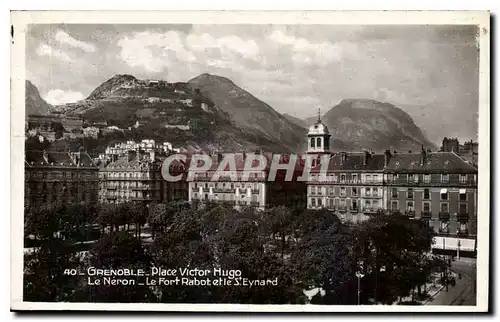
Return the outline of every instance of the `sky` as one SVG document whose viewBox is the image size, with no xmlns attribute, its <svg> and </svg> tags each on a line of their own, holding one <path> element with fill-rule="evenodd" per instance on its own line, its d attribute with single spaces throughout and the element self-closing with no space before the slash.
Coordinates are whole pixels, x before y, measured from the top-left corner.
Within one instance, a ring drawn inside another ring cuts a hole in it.
<svg viewBox="0 0 500 322">
<path fill-rule="evenodd" d="M 301 118 L 316 115 L 319 107 L 323 113 L 344 99 L 355 98 L 373 99 L 394 104 L 408 112 L 433 142 L 440 142 L 444 136 L 457 137 L 462 141 L 477 138 L 478 89 L 479 85 L 477 30 L 476 26 L 374 25 L 139 25 L 45 24 L 28 27 L 26 54 L 26 76 L 38 89 L 45 100 L 54 105 L 78 101 L 88 96 L 98 85 L 117 74 L 130 74 L 141 79 L 163 79 L 174 82 L 186 81 L 203 73 L 225 76 L 281 113 L 286 113 Z"/>
</svg>

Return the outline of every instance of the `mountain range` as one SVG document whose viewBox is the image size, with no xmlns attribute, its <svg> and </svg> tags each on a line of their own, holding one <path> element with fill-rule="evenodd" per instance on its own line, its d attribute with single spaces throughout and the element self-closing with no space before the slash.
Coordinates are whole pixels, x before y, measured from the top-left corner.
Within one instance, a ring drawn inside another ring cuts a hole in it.
<svg viewBox="0 0 500 322">
<path fill-rule="evenodd" d="M 29 115 L 46 115 L 53 111 L 54 107 L 46 102 L 41 96 L 36 86 L 32 84 L 29 80 L 25 80 L 25 104 L 26 118 Z"/>
<path fill-rule="evenodd" d="M 306 148 L 306 140 L 307 128 L 316 121 L 317 116 L 302 120 L 287 114 L 280 114 L 270 106 L 243 89 L 227 78 L 209 74 L 202 74 L 186 82 L 172 83 L 155 80 L 140 80 L 131 75 L 115 75 L 100 85 L 85 99 L 78 102 L 52 107 L 43 100 L 34 86 L 27 80 L 26 106 L 29 112 L 47 114 L 53 111 L 69 115 L 81 115 L 88 126 L 104 121 L 122 130 L 122 139 L 141 139 L 150 138 L 172 142 L 176 146 L 197 150 L 224 151 L 247 151 L 259 149 L 278 152 L 303 152 Z M 435 150 L 435 145 L 429 141 L 407 113 L 392 104 L 365 99 L 346 99 L 326 112 L 321 119 L 329 128 L 332 135 L 331 144 L 333 151 L 356 151 L 367 149 L 374 151 L 419 149 L 422 145 Z M 109 141 L 118 138 L 110 136 Z"/>
</svg>

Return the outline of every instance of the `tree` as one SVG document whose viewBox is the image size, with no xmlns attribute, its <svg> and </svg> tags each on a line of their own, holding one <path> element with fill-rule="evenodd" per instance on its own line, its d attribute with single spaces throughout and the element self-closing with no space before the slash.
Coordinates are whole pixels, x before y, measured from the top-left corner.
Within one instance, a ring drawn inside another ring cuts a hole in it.
<svg viewBox="0 0 500 322">
<path fill-rule="evenodd" d="M 299 226 L 299 236 L 297 246 L 292 256 L 292 262 L 297 263 L 297 270 L 301 272 L 300 276 L 304 289 L 316 288 L 317 287 L 323 289 L 325 293 L 324 297 L 318 296 L 316 300 L 323 304 L 349 304 L 353 300 L 352 285 L 355 275 L 355 258 L 351 251 L 353 243 L 352 236 L 344 233 L 341 229 L 340 221 L 336 215 L 325 210 L 313 211 L 307 210 L 304 214 L 304 220 Z"/>
<path fill-rule="evenodd" d="M 72 245 L 67 242 L 57 238 L 47 239 L 39 246 L 24 256 L 23 301 L 30 301 L 55 302 L 67 301 L 71 301 L 76 290 L 81 280 L 81 276 L 74 276 L 64 273 L 65 269 L 75 269 L 79 271 L 83 270 L 83 258 L 81 253 L 75 253 Z"/>
<path fill-rule="evenodd" d="M 152 264 L 152 257 L 141 244 L 139 240 L 126 231 L 114 231 L 109 234 L 102 236 L 97 244 L 90 250 L 89 267 L 105 269 L 122 269 L 124 268 L 137 270 L 141 269 L 148 273 Z M 116 285 L 85 285 L 80 288 L 75 295 L 75 301 L 94 302 L 110 302 L 125 303 L 136 302 L 140 303 L 147 302 L 156 302 L 157 298 L 151 289 L 145 285 L 139 285 L 138 283 L 143 282 L 142 277 L 130 276 L 120 276 L 119 279 L 135 280 L 132 285 L 124 285 L 120 284 Z"/>
<path fill-rule="evenodd" d="M 64 273 L 64 269 L 74 269 L 78 270 L 82 268 L 82 253 L 76 252 L 74 245 L 79 228 L 68 207 L 64 206 L 58 207 L 47 206 L 37 209 L 25 209 L 25 236 L 34 236 L 35 240 L 34 247 L 30 248 L 24 259 L 24 279 L 23 284 L 25 301 L 66 301 L 71 300 L 74 291 L 80 280 L 79 277 L 69 275 Z"/>
<path fill-rule="evenodd" d="M 432 232 L 419 221 L 410 219 L 400 215 L 376 216 L 360 225 L 354 232 L 356 243 L 355 247 L 358 259 L 363 261 L 364 272 L 363 287 L 365 298 L 371 294 L 375 300 L 387 304 L 391 304 L 399 298 L 410 294 L 414 287 L 425 283 L 428 271 L 428 254 L 432 240 Z"/>
</svg>

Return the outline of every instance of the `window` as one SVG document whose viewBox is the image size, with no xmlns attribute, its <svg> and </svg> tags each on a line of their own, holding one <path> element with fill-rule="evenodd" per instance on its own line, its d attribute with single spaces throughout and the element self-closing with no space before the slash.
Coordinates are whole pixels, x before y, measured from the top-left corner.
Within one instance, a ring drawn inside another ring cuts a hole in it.
<svg viewBox="0 0 500 322">
<path fill-rule="evenodd" d="M 444 183 L 448 183 L 449 181 L 449 175 L 447 174 L 442 174 L 441 177 L 441 182 Z"/>
<path fill-rule="evenodd" d="M 408 177 L 408 181 L 409 183 L 414 182 L 414 176 L 415 178 L 414 174 L 409 174 Z"/>
<path fill-rule="evenodd" d="M 462 231 L 466 231 L 467 229 L 467 224 L 465 223 L 461 223 L 460 226 L 460 230 Z"/>
<path fill-rule="evenodd" d="M 346 196 L 346 188 L 345 187 L 341 187 L 340 190 L 340 195 L 342 196 Z"/>
<path fill-rule="evenodd" d="M 315 138 L 311 138 L 310 140 L 310 144 L 311 148 L 315 148 Z"/>
<path fill-rule="evenodd" d="M 467 204 L 465 203 L 460 203 L 459 206 L 459 214 L 467 214 Z"/>
<path fill-rule="evenodd" d="M 374 197 L 377 197 L 378 195 L 378 189 L 376 188 L 372 188 L 372 193 Z"/>
<path fill-rule="evenodd" d="M 391 208 L 393 211 L 398 210 L 398 202 L 396 201 L 392 201 L 391 204 Z"/>
<path fill-rule="evenodd" d="M 345 182 L 346 179 L 346 175 L 345 174 L 341 174 L 340 179 L 341 182 Z"/>
<path fill-rule="evenodd" d="M 319 207 L 322 207 L 322 199 L 320 198 L 318 198 L 317 201 Z"/>
<path fill-rule="evenodd" d="M 408 188 L 407 195 L 407 199 L 413 199 L 413 190 L 412 188 Z"/>
<path fill-rule="evenodd" d="M 334 195 L 334 187 L 330 187 L 328 188 L 329 194 L 330 195 Z"/>
<path fill-rule="evenodd" d="M 319 186 L 318 185 L 317 190 L 318 195 L 322 195 L 322 190 L 323 190 L 321 186 Z"/>
<path fill-rule="evenodd" d="M 412 201 L 408 201 L 407 204 L 407 210 L 412 211 L 414 210 L 414 202 Z"/>
<path fill-rule="evenodd" d="M 459 197 L 459 201 L 467 201 L 467 195 L 465 191 L 464 192 L 460 191 Z"/>
<path fill-rule="evenodd" d="M 344 199 L 340 199 L 340 207 L 345 208 L 346 206 L 346 200 Z"/>
<path fill-rule="evenodd" d="M 358 180 L 358 175 L 357 174 L 353 174 L 352 176 L 352 180 L 353 182 L 357 182 Z"/>
<path fill-rule="evenodd" d="M 399 175 L 397 174 L 393 174 L 392 177 L 392 182 L 394 183 L 398 182 L 399 178 Z"/>
<path fill-rule="evenodd" d="M 370 200 L 365 200 L 365 207 L 367 208 L 371 208 L 371 204 Z"/>
<path fill-rule="evenodd" d="M 357 196 L 358 194 L 358 192 L 357 187 L 352 187 L 352 194 L 353 196 Z"/>
<path fill-rule="evenodd" d="M 317 148 L 321 148 L 321 138 L 318 137 L 316 141 Z"/>
<path fill-rule="evenodd" d="M 373 208 L 378 208 L 378 200 L 373 200 L 372 203 Z"/>
<path fill-rule="evenodd" d="M 398 189 L 396 188 L 392 188 L 392 198 L 396 198 L 397 200 L 398 196 Z"/>
<path fill-rule="evenodd" d="M 448 200 L 448 193 L 446 192 L 441 192 L 441 200 Z"/>
<path fill-rule="evenodd" d="M 311 198 L 311 203 L 312 207 L 315 207 L 316 205 L 316 199 L 315 198 Z"/>
<path fill-rule="evenodd" d="M 356 200 L 352 200 L 352 207 L 355 211 L 357 208 L 357 201 Z"/>
<path fill-rule="evenodd" d="M 430 203 L 428 202 L 424 202 L 423 205 L 423 212 L 428 213 L 430 212 Z"/>
<path fill-rule="evenodd" d="M 330 197 L 329 202 L 329 207 L 332 208 L 334 207 L 334 199 L 331 199 Z"/>
<path fill-rule="evenodd" d="M 431 181 L 431 175 L 429 174 L 424 174 L 423 177 L 423 182 L 426 183 L 430 183 Z"/>
<path fill-rule="evenodd" d="M 372 178 L 371 179 L 371 175 L 366 175 L 366 180 L 367 182 L 371 182 Z"/>
<path fill-rule="evenodd" d="M 441 203 L 440 210 L 441 208 L 441 212 L 446 213 L 448 212 L 448 203 Z"/>
<path fill-rule="evenodd" d="M 370 196 L 371 194 L 371 188 L 367 188 L 369 187 L 365 188 L 365 194 L 366 196 Z"/>
<path fill-rule="evenodd" d="M 460 174 L 459 177 L 459 183 L 464 184 L 467 182 L 467 175 L 465 174 Z"/>
<path fill-rule="evenodd" d="M 430 198 L 430 190 L 426 188 L 427 189 L 424 189 L 423 195 L 423 199 L 425 200 L 429 200 Z"/>
</svg>

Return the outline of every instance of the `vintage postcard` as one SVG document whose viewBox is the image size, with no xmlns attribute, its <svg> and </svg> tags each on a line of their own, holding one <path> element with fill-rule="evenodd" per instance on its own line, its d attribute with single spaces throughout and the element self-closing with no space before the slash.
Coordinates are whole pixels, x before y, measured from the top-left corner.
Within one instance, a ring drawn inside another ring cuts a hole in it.
<svg viewBox="0 0 500 322">
<path fill-rule="evenodd" d="M 12 188 L 11 231 L 11 309 L 17 310 L 209 311 L 270 312 L 485 312 L 489 311 L 490 136 L 490 17 L 488 12 L 323 11 L 267 12 L 196 11 L 184 12 L 26 11 L 11 13 L 11 184 Z"/>
</svg>

